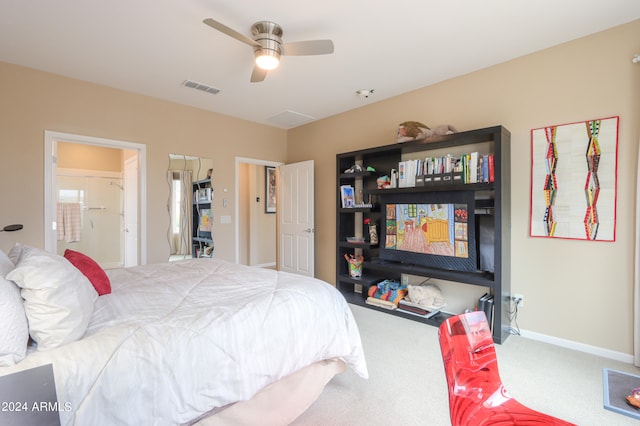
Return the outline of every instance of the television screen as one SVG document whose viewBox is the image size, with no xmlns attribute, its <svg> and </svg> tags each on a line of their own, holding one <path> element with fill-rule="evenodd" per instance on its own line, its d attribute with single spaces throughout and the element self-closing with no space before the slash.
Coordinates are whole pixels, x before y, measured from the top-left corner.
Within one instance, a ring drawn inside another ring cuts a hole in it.
<svg viewBox="0 0 640 426">
<path fill-rule="evenodd" d="M 447 269 L 466 271 L 477 271 L 477 265 L 473 192 L 467 191 L 455 192 L 422 192 L 382 195 L 381 200 L 383 227 L 380 255 L 381 259 Z"/>
</svg>

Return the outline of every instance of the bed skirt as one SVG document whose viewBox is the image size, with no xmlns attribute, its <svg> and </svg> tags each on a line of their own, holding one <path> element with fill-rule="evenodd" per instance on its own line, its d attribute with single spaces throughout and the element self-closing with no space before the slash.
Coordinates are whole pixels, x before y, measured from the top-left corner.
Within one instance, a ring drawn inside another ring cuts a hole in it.
<svg viewBox="0 0 640 426">
<path fill-rule="evenodd" d="M 313 404 L 315 400 L 319 397 L 327 383 L 336 375 L 343 372 L 346 368 L 344 362 L 340 360 L 325 360 L 310 365 L 266 387 L 256 394 L 252 399 L 235 403 L 206 414 L 188 424 L 196 426 L 234 426 L 247 425 L 280 426 L 290 424 Z"/>
</svg>

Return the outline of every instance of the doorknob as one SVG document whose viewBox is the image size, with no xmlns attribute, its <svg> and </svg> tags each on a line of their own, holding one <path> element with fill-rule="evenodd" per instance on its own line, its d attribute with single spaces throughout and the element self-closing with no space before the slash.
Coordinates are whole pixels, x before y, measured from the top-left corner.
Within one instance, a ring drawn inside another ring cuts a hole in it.
<svg viewBox="0 0 640 426">
<path fill-rule="evenodd" d="M 310 233 L 314 233 L 315 230 L 311 228 L 308 228 L 306 229 L 302 232 Z"/>
</svg>

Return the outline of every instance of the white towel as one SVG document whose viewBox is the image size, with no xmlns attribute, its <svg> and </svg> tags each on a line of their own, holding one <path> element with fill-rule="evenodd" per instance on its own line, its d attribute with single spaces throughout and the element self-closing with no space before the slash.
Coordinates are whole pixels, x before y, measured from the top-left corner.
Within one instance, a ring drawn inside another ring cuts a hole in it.
<svg viewBox="0 0 640 426">
<path fill-rule="evenodd" d="M 81 229 L 81 205 L 78 203 L 65 203 L 64 208 L 64 220 L 63 218 L 65 242 L 76 242 L 80 241 Z"/>
<path fill-rule="evenodd" d="M 60 241 L 64 240 L 67 242 L 76 242 L 80 241 L 81 231 L 81 207 L 80 203 L 58 203 L 57 206 L 56 228 L 57 240 Z"/>
</svg>

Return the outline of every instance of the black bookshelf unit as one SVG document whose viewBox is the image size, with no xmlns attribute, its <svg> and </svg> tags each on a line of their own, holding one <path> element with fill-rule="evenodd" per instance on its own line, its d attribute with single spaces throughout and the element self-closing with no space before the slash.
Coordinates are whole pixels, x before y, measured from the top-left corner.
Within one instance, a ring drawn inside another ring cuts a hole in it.
<svg viewBox="0 0 640 426">
<path fill-rule="evenodd" d="M 493 318 L 493 338 L 496 343 L 501 343 L 509 336 L 510 273 L 510 132 L 502 125 L 430 138 L 426 140 L 400 143 L 337 154 L 336 277 L 336 286 L 349 302 L 390 314 L 436 326 L 440 325 L 450 314 L 443 312 L 429 319 L 396 310 L 389 310 L 365 303 L 368 288 L 384 279 L 396 279 L 400 281 L 403 274 L 433 278 L 486 288 L 495 298 Z M 423 192 L 433 199 L 461 191 L 471 191 L 473 195 L 474 220 L 478 258 L 489 256 L 494 266 L 488 271 L 481 270 L 479 263 L 477 271 L 454 270 L 380 259 L 380 245 L 370 243 L 367 227 L 363 223 L 366 218 L 377 224 L 379 234 L 385 232 L 385 219 L 379 201 L 389 194 L 412 194 Z M 389 175 L 392 169 L 397 169 L 400 161 L 424 157 L 465 154 L 473 151 L 493 155 L 493 181 L 474 183 L 431 183 L 420 186 L 378 189 L 377 180 L 380 176 Z M 362 255 L 364 259 L 362 276 L 358 278 L 350 277 L 344 254 Z M 354 187 L 355 207 L 342 208 L 342 196 L 340 188 L 343 184 Z M 480 225 L 484 236 L 489 229 L 491 244 L 480 247 Z M 347 237 L 362 236 L 365 240 L 360 243 L 349 243 Z M 361 166 L 353 172 L 345 172 L 355 165 Z M 366 171 L 369 166 L 376 171 Z"/>
<path fill-rule="evenodd" d="M 213 250 L 214 244 L 212 228 L 213 224 L 213 212 L 212 208 L 213 192 L 211 178 L 192 182 L 192 197 L 193 201 L 192 214 L 192 258 L 205 257 L 213 257 Z"/>
</svg>

